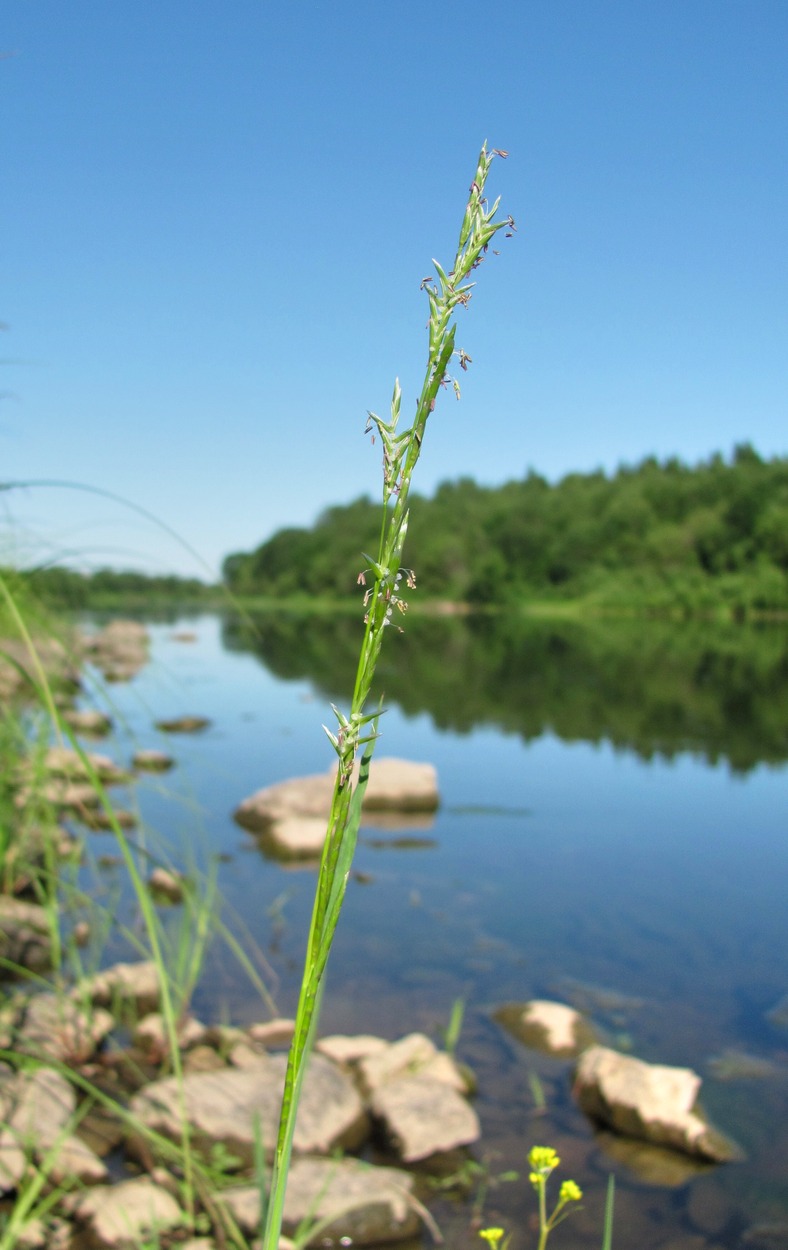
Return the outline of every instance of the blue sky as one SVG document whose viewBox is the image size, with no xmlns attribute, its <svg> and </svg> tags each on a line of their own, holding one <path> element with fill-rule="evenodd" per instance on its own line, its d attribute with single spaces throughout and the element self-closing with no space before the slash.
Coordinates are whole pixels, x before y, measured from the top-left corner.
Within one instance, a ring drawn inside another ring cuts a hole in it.
<svg viewBox="0 0 788 1250">
<path fill-rule="evenodd" d="M 535 468 L 549 477 L 675 454 L 690 463 L 749 439 L 763 455 L 785 454 L 788 399 L 788 7 L 783 0 L 531 0 L 507 6 L 421 0 L 270 4 L 263 0 L 4 0 L 0 21 L 0 169 L 0 317 L 3 321 L 0 427 L 3 481 L 70 480 L 124 496 L 183 535 L 205 566 L 143 517 L 104 498 L 59 488 L 27 488 L 1 494 L 3 558 L 64 560 L 205 575 L 231 550 L 250 549 L 282 525 L 310 523 L 325 505 L 379 492 L 379 450 L 362 437 L 368 407 L 385 413 L 396 374 L 404 385 L 403 415 L 412 412 L 425 355 L 426 303 L 418 288 L 434 257 L 450 260 L 481 140 L 511 152 L 493 167 L 490 188 L 518 223 L 518 234 L 479 272 L 478 293 L 460 320 L 458 341 L 473 357 L 460 405 L 447 395 L 431 422 L 415 487 L 424 493 L 464 473 L 493 485 Z"/>
</svg>

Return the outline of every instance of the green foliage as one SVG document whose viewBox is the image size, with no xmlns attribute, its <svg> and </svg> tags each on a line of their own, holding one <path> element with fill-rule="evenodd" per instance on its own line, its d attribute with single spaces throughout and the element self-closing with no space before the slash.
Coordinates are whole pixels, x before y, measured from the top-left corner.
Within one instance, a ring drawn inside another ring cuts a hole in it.
<svg viewBox="0 0 788 1250">
<path fill-rule="evenodd" d="M 5 577 L 12 576 L 18 585 L 23 586 L 42 603 L 62 609 L 74 610 L 131 603 L 146 606 L 161 602 L 200 603 L 217 599 L 217 590 L 196 578 L 184 578 L 173 574 L 149 575 L 135 571 L 120 571 L 107 568 L 91 573 L 81 573 L 62 566 L 52 566 L 33 569 L 23 573 L 0 570 Z"/>
<path fill-rule="evenodd" d="M 571 473 L 552 485 L 533 471 L 496 489 L 481 487 L 468 477 L 440 485 L 431 499 L 412 496 L 409 529 L 409 556 L 427 596 L 499 607 L 522 601 L 584 599 L 600 610 L 633 611 L 680 617 L 718 613 L 733 618 L 788 611 L 788 458 L 761 459 L 747 444 L 737 447 L 728 463 L 718 454 L 690 469 L 675 459 L 660 463 L 653 457 L 609 475 Z M 311 529 L 281 530 L 250 554 L 237 553 L 225 560 L 224 577 L 233 593 L 285 598 L 304 591 L 314 595 L 347 596 L 353 593 L 363 550 L 368 550 L 379 521 L 370 502 L 364 497 L 344 507 L 330 508 Z"/>
</svg>

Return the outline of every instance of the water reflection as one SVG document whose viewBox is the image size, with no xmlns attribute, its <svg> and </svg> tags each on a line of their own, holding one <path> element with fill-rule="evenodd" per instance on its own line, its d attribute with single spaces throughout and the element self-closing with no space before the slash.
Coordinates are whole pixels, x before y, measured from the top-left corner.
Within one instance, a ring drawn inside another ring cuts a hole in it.
<svg viewBox="0 0 788 1250">
<path fill-rule="evenodd" d="M 788 760 L 788 636 L 783 628 L 631 621 L 549 622 L 477 615 L 465 618 L 409 618 L 407 632 L 392 637 L 378 674 L 377 689 L 409 715 L 428 712 L 437 728 L 466 732 L 485 724 L 533 741 L 549 731 L 565 741 L 608 742 L 648 760 L 691 752 L 711 763 L 725 761 L 734 772 L 746 773 L 760 763 L 778 764 Z M 226 648 L 254 652 L 272 673 L 285 679 L 308 678 L 326 697 L 346 699 L 354 680 L 360 625 L 354 616 L 312 617 L 280 613 L 259 616 L 253 623 L 227 617 L 222 630 Z"/>
</svg>

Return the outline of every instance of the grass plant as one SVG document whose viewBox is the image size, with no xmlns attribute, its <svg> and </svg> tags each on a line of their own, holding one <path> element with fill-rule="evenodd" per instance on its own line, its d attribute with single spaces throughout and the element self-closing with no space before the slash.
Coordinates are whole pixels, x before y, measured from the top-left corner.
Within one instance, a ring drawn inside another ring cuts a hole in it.
<svg viewBox="0 0 788 1250">
<path fill-rule="evenodd" d="M 402 432 L 398 430 L 402 395 L 398 379 L 394 384 L 389 421 L 370 411 L 367 430 L 383 447 L 382 510 L 377 554 L 363 556 L 367 564 L 357 579 L 364 588 L 364 630 L 349 714 L 333 706 L 337 726 L 325 730 L 339 760 L 317 883 L 293 1040 L 290 1050 L 263 1242 L 264 1250 L 276 1250 L 280 1236 L 286 1186 L 299 1099 L 316 1026 L 328 958 L 341 909 L 355 849 L 363 801 L 382 708 L 369 709 L 372 684 L 387 629 L 401 620 L 407 609 L 406 591 L 415 588 L 415 573 L 401 564 L 408 525 L 411 481 L 421 450 L 427 424 L 441 390 L 450 388 L 459 399 L 461 383 L 448 372 L 454 358 L 463 373 L 472 361 L 465 349 L 455 347 L 455 310 L 468 306 L 474 284 L 470 277 L 482 262 L 499 230 L 514 231 L 513 218 L 498 218 L 499 199 L 489 206 L 484 190 L 494 157 L 506 154 L 482 146 L 461 225 L 457 251 L 449 272 L 434 260 L 435 274 L 421 281 L 429 306 L 427 366 L 412 425 Z"/>
</svg>

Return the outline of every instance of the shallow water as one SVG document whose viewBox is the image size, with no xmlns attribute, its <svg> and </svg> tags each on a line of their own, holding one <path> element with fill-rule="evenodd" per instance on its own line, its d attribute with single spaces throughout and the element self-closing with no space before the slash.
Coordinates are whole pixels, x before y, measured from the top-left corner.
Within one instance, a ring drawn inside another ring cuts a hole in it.
<svg viewBox="0 0 788 1250">
<path fill-rule="evenodd" d="M 554 1144 L 564 1160 L 560 1177 L 572 1176 L 587 1191 L 584 1207 L 553 1236 L 556 1246 L 598 1246 L 607 1173 L 617 1177 L 617 1246 L 734 1247 L 753 1223 L 788 1222 L 788 1026 L 767 1015 L 788 989 L 788 694 L 785 638 L 767 631 L 754 636 L 650 627 L 590 632 L 544 626 L 515 630 L 448 622 L 419 625 L 389 642 L 388 701 L 379 753 L 432 761 L 437 766 L 443 803 L 431 827 L 397 835 L 364 829 L 332 958 L 322 1031 L 377 1031 L 392 1038 L 417 1028 L 438 1036 L 459 996 L 467 1006 L 458 1055 L 476 1069 L 484 1139 L 475 1153 L 490 1171 L 485 1221 L 525 1230 L 533 1207 L 527 1183 L 496 1185 L 498 1173 L 522 1168 L 530 1144 Z M 256 956 L 279 1011 L 293 1012 L 314 880 L 313 869 L 275 864 L 231 819 L 236 804 L 254 790 L 285 777 L 328 769 L 332 755 L 319 724 L 330 719 L 329 703 L 347 688 L 354 622 L 263 621 L 258 640 L 233 621 L 210 615 L 150 625 L 153 660 L 132 683 L 107 688 L 120 727 L 107 747 L 121 761 L 137 746 L 164 747 L 178 758 L 173 773 L 140 779 L 133 791 L 154 853 L 163 845 L 175 863 L 216 871 L 226 922 Z M 556 997 L 586 1009 L 607 1041 L 652 1061 L 692 1066 L 704 1076 L 703 1101 L 712 1119 L 745 1147 L 747 1162 L 649 1184 L 593 1132 L 571 1103 L 568 1066 L 527 1051 L 505 1037 L 490 1016 L 501 1001 Z M 233 956 L 217 938 L 194 1002 L 201 1017 L 248 1023 L 269 1014 Z M 453 1244 L 480 1244 L 468 1228 L 469 1204 L 440 1200 L 433 1207 Z M 164 736 L 152 721 L 185 713 L 211 717 L 211 728 L 196 736 Z M 730 1050 L 771 1061 L 763 1076 L 735 1079 L 735 1064 L 709 1062 Z M 119 870 L 99 867 L 99 898 L 126 898 Z M 89 836 L 95 857 L 113 851 L 109 834 Z M 545 1114 L 535 1114 L 535 1077 L 546 1099 Z M 190 644 L 172 638 L 184 629 L 197 634 Z M 104 958 L 128 953 L 114 941 Z"/>
</svg>

